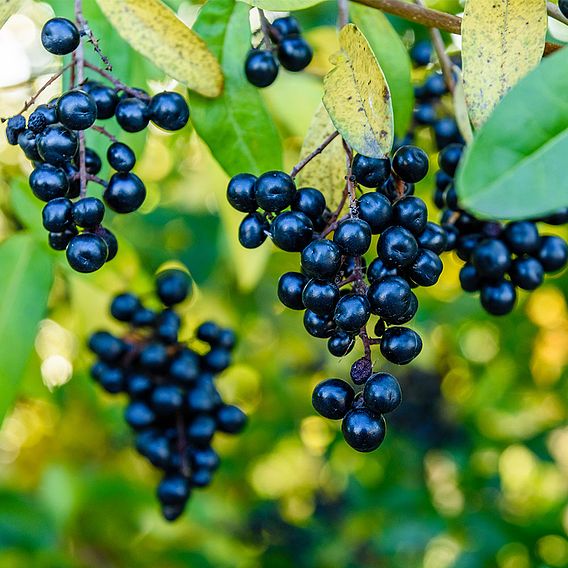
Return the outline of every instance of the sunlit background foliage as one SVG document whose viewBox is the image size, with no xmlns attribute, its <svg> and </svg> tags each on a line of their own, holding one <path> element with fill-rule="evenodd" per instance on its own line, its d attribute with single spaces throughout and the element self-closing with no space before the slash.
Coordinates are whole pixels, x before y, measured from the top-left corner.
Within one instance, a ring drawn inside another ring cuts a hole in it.
<svg viewBox="0 0 568 568">
<path fill-rule="evenodd" d="M 171 136 L 151 127 L 145 135 L 122 135 L 141 157 L 136 169 L 150 190 L 141 212 L 110 221 L 122 244 L 118 257 L 98 273 L 86 276 L 72 272 L 59 254 L 49 252 L 40 220 L 41 207 L 25 183 L 30 167 L 20 151 L 0 138 L 0 239 L 19 234 L 40 246 L 26 270 L 37 271 L 38 288 L 53 265 L 48 317 L 41 322 L 29 360 L 17 363 L 26 370 L 20 383 L 13 384 L 13 370 L 4 365 L 0 399 L 18 398 L 0 428 L 0 568 L 133 567 L 265 567 L 370 568 L 563 567 L 568 566 L 568 375 L 568 308 L 565 296 L 568 275 L 552 279 L 529 297 L 523 295 L 513 316 L 493 320 L 482 311 L 476 298 L 460 292 L 455 259 L 445 256 L 445 272 L 439 286 L 419 291 L 421 305 L 416 324 L 426 344 L 421 357 L 400 372 L 406 401 L 389 423 L 388 437 L 378 452 L 363 456 L 351 450 L 338 435 L 338 426 L 315 415 L 309 403 L 313 386 L 323 378 L 348 374 L 348 360 L 336 365 L 321 343 L 302 332 L 301 315 L 284 310 L 276 301 L 276 282 L 283 269 L 297 269 L 294 257 L 275 250 L 244 251 L 235 239 L 238 219 L 223 200 L 227 177 L 190 128 Z M 250 416 L 250 425 L 240 438 L 221 438 L 215 444 L 224 462 L 211 488 L 193 495 L 185 516 L 170 526 L 161 517 L 153 493 L 159 475 L 132 449 L 131 436 L 122 418 L 124 401 L 100 393 L 87 375 L 91 357 L 84 347 L 87 335 L 96 328 L 112 326 L 106 310 L 111 294 L 131 288 L 141 294 L 151 289 L 154 270 L 172 259 L 188 265 L 200 289 L 195 300 L 182 309 L 188 320 L 187 338 L 196 322 L 208 317 L 235 328 L 241 338 L 235 365 L 221 378 L 220 389 L 227 400 L 241 406 Z M 263 94 L 281 132 L 287 167 L 292 167 L 321 94 L 321 77 L 336 46 L 334 4 L 329 2 L 297 14 L 317 55 L 307 74 L 282 74 Z M 39 29 L 52 14 L 69 15 L 70 0 L 28 1 L 0 32 L 0 115 L 11 115 L 56 68 L 56 61 L 40 48 Z M 155 92 L 176 86 L 129 48 L 110 28 L 92 1 L 86 1 L 86 16 L 123 81 Z M 8 322 L 9 335 L 0 350 L 6 352 L 26 327 L 27 307 Z M 191 25 L 199 6 L 173 0 L 167 3 Z M 425 32 L 393 19 L 407 45 Z M 429 4 L 456 13 L 460 3 L 440 0 Z M 419 186 L 418 194 L 429 200 L 432 177 Z M 15 268 L 8 258 L 0 268 L 1 280 Z M 424 132 L 419 140 L 435 157 L 432 142 Z M 57 82 L 43 97 L 47 100 L 59 91 Z M 93 138 L 88 144 L 101 148 L 104 141 Z"/>
</svg>

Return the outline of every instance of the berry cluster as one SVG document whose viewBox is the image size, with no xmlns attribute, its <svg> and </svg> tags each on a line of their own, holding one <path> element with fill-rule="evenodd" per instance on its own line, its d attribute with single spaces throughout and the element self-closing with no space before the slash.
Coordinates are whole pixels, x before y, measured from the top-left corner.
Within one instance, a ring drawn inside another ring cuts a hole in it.
<svg viewBox="0 0 568 568">
<path fill-rule="evenodd" d="M 404 325 L 413 319 L 419 302 L 412 288 L 435 285 L 443 269 L 439 256 L 446 246 L 446 233 L 441 227 L 428 221 L 426 204 L 413 194 L 414 184 L 427 176 L 428 156 L 416 146 L 403 146 L 391 158 L 378 159 L 357 155 L 353 159 L 344 194 L 344 202 L 349 198 L 349 212 L 340 218 L 343 203 L 333 214 L 326 206 L 325 196 L 315 188 L 296 188 L 294 180 L 284 172 L 272 171 L 257 177 L 250 174 L 240 174 L 232 178 L 227 189 L 228 202 L 237 210 L 247 214 L 239 227 L 239 241 L 246 248 L 258 248 L 269 236 L 277 247 L 288 252 L 300 252 L 302 272 L 286 272 L 279 280 L 278 297 L 286 307 L 304 311 L 304 327 L 310 335 L 327 340 L 330 353 L 339 358 L 351 353 L 358 336 L 365 350 L 365 356 L 354 363 L 351 369 L 351 379 L 357 385 L 364 385 L 372 376 L 371 345 L 379 345 L 383 356 L 392 363 L 402 365 L 410 363 L 422 350 L 422 341 L 417 333 Z M 314 406 L 325 418 L 344 419 L 343 430 L 347 442 L 358 451 L 370 451 L 378 447 L 385 435 L 382 414 L 394 408 L 374 401 L 374 397 L 399 400 L 393 393 L 395 380 L 379 374 L 370 388 L 373 392 L 355 400 L 352 386 L 336 378 L 318 385 L 314 394 Z M 371 246 L 373 235 L 379 235 L 376 245 L 376 256 L 368 266 L 365 257 Z M 378 317 L 374 330 L 375 337 L 368 336 L 367 325 L 372 315 Z M 356 198 L 356 192 L 362 186 L 375 189 Z"/>
<path fill-rule="evenodd" d="M 479 220 L 460 207 L 453 179 L 459 164 L 464 148 L 461 144 L 450 144 L 439 155 L 439 165 L 441 169 L 437 172 L 434 199 L 436 206 L 443 210 L 442 222 L 448 236 L 447 250 L 455 250 L 459 258 L 465 262 L 460 271 L 460 283 L 465 292 L 480 292 L 481 303 L 485 310 L 494 316 L 505 315 L 513 310 L 517 298 L 516 288 L 533 291 L 543 283 L 545 273 L 555 272 L 565 267 L 568 261 L 568 246 L 561 237 L 548 235 L 541 236 L 536 221 L 519 221 L 504 223 Z M 551 224 L 565 224 L 568 220 L 568 208 L 546 218 L 537 220 Z"/>
<path fill-rule="evenodd" d="M 72 82 L 71 88 L 47 104 L 38 105 L 27 120 L 20 114 L 9 119 L 6 131 L 9 144 L 18 145 L 35 167 L 28 180 L 34 196 L 47 203 L 43 210 L 43 225 L 49 233 L 49 245 L 56 250 L 66 250 L 67 260 L 73 269 L 80 272 L 94 272 L 116 256 L 118 246 L 116 238 L 102 223 L 105 213 L 105 205 L 115 212 L 123 214 L 137 210 L 145 200 L 146 189 L 141 179 L 132 172 L 137 157 L 129 146 L 118 141 L 95 122 L 114 117 L 121 128 L 128 132 L 139 132 L 148 126 L 150 120 L 160 128 L 171 131 L 180 129 L 188 123 L 189 111 L 185 98 L 174 92 L 163 92 L 151 97 L 142 90 L 131 89 L 117 81 L 112 87 L 95 81 Z M 79 31 L 74 23 L 64 18 L 53 18 L 44 25 L 41 37 L 44 48 L 51 53 L 62 56 L 73 52 L 79 47 L 81 40 Z M 101 158 L 95 151 L 85 145 L 85 133 L 89 128 L 107 135 L 111 140 L 106 155 L 107 162 L 114 171 L 108 182 L 97 177 L 103 166 Z M 102 198 L 87 196 L 87 187 L 91 181 L 104 187 Z M 86 65 L 77 56 L 71 66 Z M 107 73 L 89 64 L 89 68 L 103 72 L 105 77 L 112 79 Z"/>
<path fill-rule="evenodd" d="M 310 46 L 301 35 L 299 24 L 295 18 L 289 16 L 276 19 L 271 24 L 266 21 L 266 33 L 260 46 L 249 51 L 245 64 L 245 73 L 249 82 L 255 86 L 261 88 L 269 86 L 276 80 L 280 64 L 286 69 L 293 72 L 299 72 L 306 68 L 312 60 L 313 53 Z"/>
<path fill-rule="evenodd" d="M 214 384 L 214 377 L 230 365 L 235 336 L 231 330 L 221 328 L 211 321 L 198 326 L 196 336 L 202 346 L 207 345 L 208 349 L 193 350 L 177 339 L 182 320 L 172 307 L 182 302 L 192 293 L 192 282 L 189 276 L 180 270 L 170 269 L 157 275 L 157 296 L 165 307 L 159 312 L 144 306 L 136 295 L 126 293 L 115 296 L 110 309 L 113 318 L 129 325 L 129 330 L 122 339 L 104 331 L 94 332 L 89 341 L 89 347 L 99 357 L 91 370 L 92 378 L 109 393 L 126 393 L 130 400 L 125 412 L 125 420 L 136 434 L 136 450 L 156 467 L 164 470 L 164 475 L 156 492 L 166 520 L 174 520 L 182 514 L 192 489 L 208 486 L 219 463 L 219 457 L 210 445 L 216 431 L 235 434 L 242 430 L 246 422 L 246 416 L 239 408 L 224 403 Z"/>
</svg>

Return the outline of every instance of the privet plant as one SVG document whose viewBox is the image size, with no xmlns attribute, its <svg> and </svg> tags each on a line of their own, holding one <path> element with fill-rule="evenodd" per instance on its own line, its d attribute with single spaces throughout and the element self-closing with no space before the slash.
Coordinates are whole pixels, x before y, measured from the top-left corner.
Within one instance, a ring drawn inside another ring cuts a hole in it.
<svg viewBox="0 0 568 568">
<path fill-rule="evenodd" d="M 182 87 L 189 89 L 193 127 L 230 178 L 226 193 L 228 204 L 242 215 L 237 235 L 226 234 L 247 249 L 272 246 L 297 256 L 297 270 L 284 272 L 273 288 L 283 306 L 303 313 L 303 327 L 310 336 L 326 340 L 328 351 L 336 358 L 352 357 L 349 377 L 329 378 L 315 386 L 312 400 L 315 410 L 327 419 L 339 420 L 346 443 L 362 453 L 378 449 L 386 434 L 385 416 L 403 403 L 400 385 L 383 364 L 408 365 L 429 345 L 410 325 L 419 309 L 418 289 L 437 285 L 446 255 L 455 254 L 463 264 L 458 275 L 464 292 L 479 293 L 481 305 L 492 316 L 504 316 L 514 310 L 518 290 L 533 291 L 543 283 L 546 274 L 561 271 L 568 261 L 567 243 L 548 228 L 568 222 L 568 196 L 563 168 L 568 113 L 558 72 L 568 64 L 568 51 L 546 41 L 548 16 L 564 21 L 568 14 L 568 3 L 466 0 L 462 18 L 426 8 L 421 1 L 337 1 L 338 50 L 322 80 L 322 97 L 295 166 L 284 170 L 278 134 L 258 90 L 274 84 L 280 70 L 309 73 L 316 53 L 304 36 L 296 15 L 273 14 L 312 7 L 319 0 L 266 0 L 258 1 L 206 0 L 191 30 L 159 0 L 96 0 L 115 31 L 180 86 L 174 91 L 149 92 L 128 86 L 115 76 L 103 41 L 86 21 L 81 0 L 75 0 L 75 22 L 60 16 L 45 22 L 40 40 L 47 51 L 64 59 L 58 71 L 27 101 L 18 115 L 5 118 L 8 143 L 18 145 L 34 166 L 28 182 L 34 195 L 46 203 L 41 217 L 51 248 L 66 251 L 67 261 L 76 272 L 93 273 L 117 255 L 118 243 L 112 232 L 102 224 L 106 208 L 118 214 L 132 213 L 143 205 L 147 190 L 135 171 L 136 153 L 103 126 L 112 119 L 128 134 L 142 131 L 151 123 L 166 131 L 181 130 L 189 122 L 189 108 Z M 106 391 L 129 396 L 125 419 L 135 432 L 137 450 L 165 474 L 157 489 L 164 516 L 171 521 L 182 513 L 192 488 L 207 486 L 220 460 L 210 444 L 216 431 L 236 434 L 246 425 L 244 413 L 221 399 L 213 379 L 229 366 L 236 339 L 232 332 L 208 321 L 196 328 L 195 347 L 179 336 L 182 320 L 173 308 L 191 296 L 192 280 L 185 271 L 170 269 L 157 273 L 156 290 L 160 306 L 149 307 L 130 291 L 115 297 L 109 311 L 129 328 L 122 338 L 104 331 L 93 334 L 88 345 L 98 358 L 91 375 Z M 429 40 L 400 39 L 385 13 L 428 27 Z M 104 161 L 87 143 L 91 134 L 109 139 L 105 158 L 113 172 L 107 180 L 98 176 Z M 65 86 L 57 97 L 39 105 L 43 91 L 58 80 Z M 420 141 L 433 139 L 438 161 L 432 164 Z M 0 10 L 3 22 L 20 3 L 8 0 Z M 546 128 L 528 128 L 546 110 Z M 102 187 L 102 199 L 87 194 L 92 185 Z M 461 52 L 446 33 L 461 34 Z M 540 99 L 538 109 L 525 102 Z M 427 209 L 429 198 L 439 211 Z"/>
</svg>

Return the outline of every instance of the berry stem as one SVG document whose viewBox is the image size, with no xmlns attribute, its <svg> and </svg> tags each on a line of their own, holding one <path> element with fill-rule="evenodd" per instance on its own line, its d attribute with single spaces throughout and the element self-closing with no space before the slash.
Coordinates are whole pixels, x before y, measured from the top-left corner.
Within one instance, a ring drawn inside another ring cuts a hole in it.
<svg viewBox="0 0 568 568">
<path fill-rule="evenodd" d="M 81 12 L 77 14 L 77 22 L 80 28 L 81 34 L 87 37 L 87 41 L 92 44 L 94 50 L 97 54 L 105 66 L 105 68 L 108 72 L 112 71 L 112 66 L 107 56 L 103 54 L 102 50 L 100 48 L 99 43 L 97 39 L 90 28 L 87 21 L 84 17 L 81 10 Z"/>
<path fill-rule="evenodd" d="M 402 0 L 350 0 L 357 3 L 365 5 L 402 18 L 427 27 L 431 27 L 451 33 L 461 35 L 461 18 L 454 15 L 409 3 Z M 561 48 L 564 46 L 546 41 L 544 55 L 549 55 Z"/>
<path fill-rule="evenodd" d="M 264 9 L 258 8 L 260 22 L 263 38 L 259 46 L 264 44 L 267 49 L 272 49 L 273 45 L 270 35 L 270 23 L 265 14 Z"/>
<path fill-rule="evenodd" d="M 108 72 L 91 63 L 87 61 L 84 61 L 84 66 L 89 69 L 94 71 L 106 79 L 110 82 L 117 88 L 123 91 L 129 95 L 133 97 L 138 98 L 144 100 L 148 100 L 151 98 L 149 96 L 145 96 L 136 90 L 132 89 Z"/>
<path fill-rule="evenodd" d="M 176 426 L 178 433 L 178 451 L 180 455 L 181 469 L 182 474 L 186 477 L 189 477 L 191 473 L 189 464 L 187 460 L 186 451 L 188 443 L 187 444 L 186 429 L 184 419 L 182 412 L 178 410 L 176 417 Z"/>
<path fill-rule="evenodd" d="M 290 174 L 291 178 L 295 178 L 301 170 L 317 156 L 322 153 L 329 144 L 339 135 L 339 131 L 335 131 L 327 137 L 318 147 L 307 156 L 298 163 L 292 170 Z"/>
<path fill-rule="evenodd" d="M 337 25 L 340 30 L 342 28 L 349 23 L 349 5 L 348 0 L 337 0 L 338 12 L 338 23 Z"/>
<path fill-rule="evenodd" d="M 85 134 L 83 130 L 79 130 L 78 134 L 79 142 L 79 166 L 80 188 L 80 193 L 79 197 L 82 199 L 86 196 L 87 188 L 86 155 L 86 149 Z M 84 50 L 84 43 L 80 41 L 75 53 L 75 66 L 77 83 L 81 85 L 85 82 L 84 69 L 85 65 Z M 83 31 L 82 26 L 84 19 L 82 13 L 82 0 L 75 0 L 75 17 L 80 27 L 80 32 Z"/>
<path fill-rule="evenodd" d="M 94 125 L 90 127 L 92 130 L 97 132 L 105 136 L 114 143 L 118 142 L 118 139 L 111 133 L 103 127 L 98 125 Z"/>
</svg>

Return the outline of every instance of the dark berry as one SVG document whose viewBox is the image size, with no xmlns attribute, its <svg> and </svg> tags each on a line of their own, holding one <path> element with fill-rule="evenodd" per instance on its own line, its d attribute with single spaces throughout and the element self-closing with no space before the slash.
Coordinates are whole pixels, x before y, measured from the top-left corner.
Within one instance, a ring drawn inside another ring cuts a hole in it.
<svg viewBox="0 0 568 568">
<path fill-rule="evenodd" d="M 392 159 L 392 168 L 395 174 L 404 181 L 410 183 L 416 183 L 420 181 L 427 175 L 429 166 L 428 156 L 422 149 L 415 146 L 403 146 L 397 150 Z"/>
<path fill-rule="evenodd" d="M 148 106 L 145 102 L 138 98 L 132 97 L 121 98 L 115 109 L 115 118 L 122 129 L 132 133 L 141 131 L 147 127 L 150 119 L 150 115 Z"/>
<path fill-rule="evenodd" d="M 218 429 L 222 432 L 233 434 L 239 433 L 246 426 L 247 420 L 246 414 L 239 408 L 233 405 L 222 405 L 217 411 L 216 417 Z"/>
<path fill-rule="evenodd" d="M 131 322 L 134 327 L 150 327 L 155 325 L 157 318 L 157 314 L 152 310 L 141 306 L 136 311 L 133 316 Z"/>
<path fill-rule="evenodd" d="M 183 96 L 175 92 L 167 91 L 153 95 L 148 108 L 152 122 L 162 129 L 169 131 L 176 131 L 182 129 L 187 123 L 189 119 L 189 108 L 186 101 Z"/>
<path fill-rule="evenodd" d="M 153 342 L 148 344 L 140 351 L 139 358 L 140 366 L 150 371 L 158 371 L 164 368 L 168 360 L 167 348 L 162 344 L 157 342 Z"/>
<path fill-rule="evenodd" d="M 163 478 L 157 489 L 157 495 L 160 502 L 166 505 L 173 505 L 186 502 L 188 498 L 190 489 L 188 481 L 184 476 L 177 474 L 170 474 Z"/>
<path fill-rule="evenodd" d="M 436 143 L 439 149 L 441 150 L 450 144 L 455 143 L 459 143 L 463 144 L 463 140 L 459 131 L 457 123 L 452 117 L 443 117 L 436 121 L 434 125 L 434 131 Z"/>
<path fill-rule="evenodd" d="M 141 179 L 132 172 L 125 173 L 119 172 L 112 175 L 103 194 L 103 198 L 108 207 L 114 211 L 123 214 L 135 211 L 142 205 L 146 197 L 146 189 Z"/>
<path fill-rule="evenodd" d="M 487 239 L 480 242 L 474 249 L 472 255 L 472 261 L 480 276 L 487 278 L 496 280 L 502 277 L 506 273 L 510 266 L 511 262 L 511 257 L 510 252 L 506 245 L 501 240 L 495 239 Z"/>
<path fill-rule="evenodd" d="M 423 67 L 427 66 L 430 62 L 432 57 L 433 50 L 431 42 L 427 40 L 421 40 L 414 44 L 410 51 L 410 56 L 415 65 L 419 67 Z"/>
<path fill-rule="evenodd" d="M 298 21 L 293 16 L 286 16 L 274 20 L 270 26 L 269 31 L 271 39 L 277 43 L 287 36 L 298 35 L 301 33 Z"/>
<path fill-rule="evenodd" d="M 126 351 L 126 346 L 121 339 L 107 332 L 100 331 L 92 334 L 89 339 L 88 345 L 90 350 L 98 356 L 103 361 L 107 363 L 114 363 L 118 361 Z"/>
<path fill-rule="evenodd" d="M 351 407 L 354 397 L 354 389 L 346 382 L 339 379 L 328 379 L 319 383 L 314 389 L 312 396 L 312 403 L 315 410 L 322 416 L 329 419 L 336 420 L 343 419 Z"/>
<path fill-rule="evenodd" d="M 388 321 L 401 316 L 406 312 L 411 301 L 412 291 L 407 281 L 399 276 L 388 276 L 378 281 L 373 282 L 368 289 L 367 295 L 373 314 L 378 315 Z"/>
<path fill-rule="evenodd" d="M 113 117 L 119 100 L 115 90 L 107 86 L 98 84 L 95 85 L 87 91 L 94 101 L 96 106 L 97 114 L 97 119 L 108 119 Z M 86 90 L 84 85 L 82 90 Z"/>
<path fill-rule="evenodd" d="M 504 231 L 504 236 L 507 244 L 510 251 L 518 255 L 535 253 L 538 250 L 540 242 L 540 238 L 538 229 L 535 223 L 528 221 L 512 222 L 507 224 Z"/>
<path fill-rule="evenodd" d="M 447 86 L 444 78 L 441 73 L 433 73 L 429 75 L 424 84 L 424 91 L 427 97 L 432 98 L 438 98 L 442 96 L 448 92 Z"/>
<path fill-rule="evenodd" d="M 114 234 L 109 230 L 103 227 L 99 227 L 96 232 L 99 237 L 103 239 L 107 246 L 108 250 L 107 262 L 109 262 L 115 258 L 118 251 L 118 242 Z"/>
<path fill-rule="evenodd" d="M 27 158 L 32 161 L 36 162 L 42 161 L 37 148 L 37 136 L 31 130 L 27 129 L 19 134 L 18 139 L 18 144 L 24 153 Z"/>
<path fill-rule="evenodd" d="M 482 305 L 486 311 L 493 315 L 499 316 L 508 314 L 513 310 L 516 300 L 516 293 L 514 285 L 505 279 L 495 283 L 485 284 L 481 286 L 481 293 L 480 297 Z"/>
<path fill-rule="evenodd" d="M 438 159 L 438 163 L 441 169 L 447 174 L 453 178 L 455 175 L 465 147 L 461 144 L 454 143 L 445 147 L 440 153 Z"/>
<path fill-rule="evenodd" d="M 14 146 L 18 144 L 18 136 L 26 130 L 26 121 L 23 115 L 17 115 L 8 119 L 6 129 L 6 136 L 9 144 Z"/>
<path fill-rule="evenodd" d="M 167 416 L 172 414 L 182 407 L 183 403 L 183 394 L 181 390 L 175 386 L 166 384 L 157 386 L 153 391 L 151 398 L 151 408 L 159 415 Z"/>
<path fill-rule="evenodd" d="M 397 269 L 389 268 L 379 258 L 375 258 L 371 263 L 367 271 L 367 277 L 370 283 L 376 282 L 380 281 L 388 276 L 397 276 Z"/>
<path fill-rule="evenodd" d="M 59 99 L 57 105 L 57 110 L 59 121 L 64 126 L 71 130 L 85 130 L 94 124 L 97 118 L 97 108 L 94 99 L 87 93 L 81 90 L 74 90 L 64 93 Z"/>
<path fill-rule="evenodd" d="M 72 159 L 76 154 L 78 147 L 78 140 L 75 133 L 61 125 L 56 124 L 47 126 L 37 137 L 36 141 L 38 154 L 44 161 L 54 165 L 60 165 Z"/>
<path fill-rule="evenodd" d="M 413 263 L 408 269 L 407 273 L 413 282 L 420 286 L 427 287 L 435 285 L 438 281 L 443 269 L 443 263 L 437 254 L 427 249 L 420 249 Z"/>
<path fill-rule="evenodd" d="M 443 227 L 432 222 L 428 222 L 425 227 L 423 232 L 417 237 L 417 242 L 420 248 L 430 250 L 436 254 L 440 254 L 446 250 L 448 240 L 447 233 Z"/>
<path fill-rule="evenodd" d="M 335 309 L 334 320 L 337 326 L 343 330 L 349 332 L 357 332 L 368 322 L 371 313 L 369 301 L 365 296 L 357 294 L 349 294 L 340 298 Z"/>
<path fill-rule="evenodd" d="M 409 363 L 422 351 L 422 341 L 419 335 L 414 331 L 408 328 L 402 327 L 391 327 L 386 329 L 381 339 L 380 348 L 382 354 L 389 362 L 400 365 L 404 365 Z"/>
<path fill-rule="evenodd" d="M 212 439 L 216 429 L 216 424 L 215 419 L 210 416 L 202 415 L 194 418 L 189 425 L 187 429 L 187 438 L 190 443 L 201 447 L 209 445 Z"/>
<path fill-rule="evenodd" d="M 358 201 L 359 217 L 369 225 L 373 234 L 379 234 L 388 226 L 392 215 L 392 208 L 389 200 L 382 194 L 376 192 L 372 192 L 363 195 Z"/>
<path fill-rule="evenodd" d="M 105 241 L 99 236 L 95 234 L 85 232 L 72 238 L 66 250 L 66 254 L 69 265 L 78 272 L 85 273 L 93 272 L 101 268 L 107 260 L 108 256 L 108 247 Z"/>
<path fill-rule="evenodd" d="M 257 202 L 260 208 L 266 211 L 273 212 L 278 212 L 283 210 L 290 206 L 294 198 L 296 192 L 296 188 L 293 179 L 287 174 L 280 171 L 271 171 L 261 175 L 256 181 L 254 190 Z"/>
<path fill-rule="evenodd" d="M 251 249 L 257 248 L 263 244 L 267 237 L 270 226 L 264 217 L 258 213 L 251 213 L 245 216 L 239 227 L 238 239 L 241 245 L 246 248 Z"/>
<path fill-rule="evenodd" d="M 313 225 L 311 220 L 304 213 L 293 211 L 288 211 L 278 215 L 271 224 L 271 232 L 274 244 L 284 251 L 291 252 L 300 252 L 311 242 L 313 235 Z"/>
<path fill-rule="evenodd" d="M 119 321 L 126 322 L 131 321 L 135 313 L 141 306 L 139 298 L 132 294 L 128 293 L 124 293 L 116 296 L 113 300 L 110 307 L 110 312 L 113 317 Z"/>
<path fill-rule="evenodd" d="M 312 49 L 305 39 L 300 36 L 290 36 L 282 39 L 278 46 L 277 55 L 282 66 L 289 71 L 297 72 L 306 68 L 312 60 L 313 54 Z"/>
<path fill-rule="evenodd" d="M 114 142 L 109 147 L 107 151 L 107 161 L 112 168 L 119 172 L 129 172 L 134 166 L 136 162 L 136 157 L 132 149 L 125 144 L 118 142 Z"/>
<path fill-rule="evenodd" d="M 52 18 L 45 23 L 41 32 L 41 41 L 44 48 L 49 52 L 53 54 L 62 56 L 71 53 L 79 46 L 80 40 L 80 35 L 78 30 L 74 23 L 67 19 L 63 18 Z"/>
<path fill-rule="evenodd" d="M 227 200 L 233 208 L 239 211 L 247 213 L 256 211 L 258 207 L 255 196 L 255 188 L 256 176 L 246 173 L 241 173 L 231 178 L 227 188 Z"/>
<path fill-rule="evenodd" d="M 303 274 L 295 272 L 287 272 L 280 277 L 278 284 L 278 297 L 282 304 L 291 309 L 298 310 L 303 310 L 305 307 L 302 299 L 303 291 L 309 279 Z"/>
<path fill-rule="evenodd" d="M 68 228 L 61 232 L 50 232 L 48 238 L 49 245 L 52 249 L 61 251 L 66 249 L 68 245 L 72 238 L 78 234 L 76 227 Z"/>
<path fill-rule="evenodd" d="M 335 243 L 325 239 L 319 239 L 311 242 L 302 252 L 301 257 L 301 264 L 302 268 L 307 275 L 313 278 L 320 278 L 324 279 L 334 277 L 338 271 L 341 265 L 341 250 Z"/>
<path fill-rule="evenodd" d="M 387 267 L 398 268 L 402 268 L 411 265 L 415 259 L 418 253 L 418 245 L 414 236 L 405 228 L 396 226 L 392 226 L 385 230 L 381 235 L 377 244 L 377 252 L 379 257 Z"/>
<path fill-rule="evenodd" d="M 409 196 L 400 200 L 393 206 L 392 211 L 393 222 L 407 229 L 415 235 L 420 235 L 426 227 L 428 214 L 426 205 L 422 199 L 413 196 Z"/>
<path fill-rule="evenodd" d="M 350 372 L 350 377 L 354 384 L 359 385 L 364 384 L 368 380 L 372 373 L 372 362 L 366 357 L 362 357 L 354 362 L 351 367 Z"/>
<path fill-rule="evenodd" d="M 368 379 L 364 388 L 363 397 L 366 407 L 371 411 L 378 414 L 385 414 L 393 411 L 401 404 L 402 398 L 402 394 L 400 386 L 395 377 L 387 373 L 376 373 Z"/>
<path fill-rule="evenodd" d="M 168 269 L 159 273 L 156 278 L 156 291 L 159 298 L 165 306 L 172 306 L 178 304 L 186 300 L 192 293 L 193 283 L 190 275 L 184 271 L 176 269 Z"/>
<path fill-rule="evenodd" d="M 464 291 L 469 292 L 475 292 L 479 290 L 481 283 L 481 279 L 475 267 L 470 263 L 466 263 L 460 270 L 459 277 L 461 286 Z"/>
<path fill-rule="evenodd" d="M 97 175 L 100 171 L 102 167 L 102 162 L 97 152 L 90 148 L 86 148 L 85 153 L 85 168 L 87 173 L 93 175 Z M 79 167 L 78 158 L 76 155 L 75 160 L 75 165 Z"/>
<path fill-rule="evenodd" d="M 370 452 L 375 450 L 380 446 L 384 439 L 386 432 L 386 424 L 382 416 L 373 414 L 371 411 L 365 408 L 358 408 L 349 411 L 343 420 L 342 425 L 342 432 L 346 442 L 354 449 L 360 452 Z"/>
<path fill-rule="evenodd" d="M 544 270 L 542 265 L 537 259 L 530 257 L 525 258 L 518 258 L 513 261 L 509 271 L 509 275 L 513 284 L 524 290 L 534 290 L 542 284 L 544 279 Z"/>
<path fill-rule="evenodd" d="M 372 236 L 371 233 L 371 228 L 366 221 L 359 219 L 347 219 L 339 224 L 334 233 L 333 240 L 340 248 L 345 255 L 356 256 L 362 256 L 368 249 L 370 245 Z"/>
<path fill-rule="evenodd" d="M 314 337 L 319 338 L 328 338 L 332 335 L 336 328 L 332 315 L 321 315 L 316 314 L 310 310 L 305 310 L 303 320 L 304 326 L 307 332 Z"/>
<path fill-rule="evenodd" d="M 74 222 L 80 227 L 85 228 L 93 228 L 99 225 L 102 221 L 104 216 L 105 210 L 104 204 L 98 198 L 92 197 L 85 197 L 74 203 L 72 213 Z"/>
<path fill-rule="evenodd" d="M 415 122 L 418 124 L 431 126 L 435 121 L 437 117 L 436 109 L 434 105 L 429 102 L 423 102 L 416 107 L 413 114 Z"/>
<path fill-rule="evenodd" d="M 229 351 L 220 347 L 213 347 L 205 356 L 203 361 L 207 369 L 215 373 L 220 373 L 229 367 L 231 360 L 231 355 Z"/>
<path fill-rule="evenodd" d="M 352 175 L 354 175 L 357 182 L 365 187 L 379 187 L 383 185 L 389 177 L 391 172 L 391 164 L 389 158 L 374 158 L 365 156 L 361 154 L 357 154 L 353 159 L 352 168 Z"/>
<path fill-rule="evenodd" d="M 248 81 L 253 85 L 260 88 L 266 87 L 272 84 L 277 78 L 279 68 L 276 59 L 270 50 L 265 50 L 251 49 L 248 53 L 245 63 L 245 73 Z"/>
<path fill-rule="evenodd" d="M 313 220 L 317 219 L 324 213 L 326 205 L 325 197 L 323 195 L 319 190 L 308 187 L 297 190 L 292 201 L 291 208 L 294 211 L 298 211 L 303 213 Z"/>
<path fill-rule="evenodd" d="M 319 315 L 332 314 L 340 296 L 340 291 L 335 283 L 327 281 L 314 279 L 309 281 L 303 290 L 302 297 L 303 305 L 307 308 Z"/>
<path fill-rule="evenodd" d="M 65 196 L 69 186 L 67 177 L 63 169 L 49 164 L 41 164 L 31 172 L 29 179 L 29 184 L 35 196 L 40 200 L 48 202 L 56 198 L 61 198 Z"/>
<path fill-rule="evenodd" d="M 135 430 L 142 430 L 152 425 L 156 418 L 154 411 L 145 402 L 139 401 L 132 401 L 127 407 L 125 411 L 125 421 Z"/>
<path fill-rule="evenodd" d="M 66 229 L 71 219 L 72 208 L 73 204 L 70 200 L 64 197 L 59 197 L 48 202 L 43 209 L 42 216 L 43 225 L 46 230 L 57 233 L 62 232 Z"/>
<path fill-rule="evenodd" d="M 188 349 L 184 349 L 174 357 L 170 364 L 169 371 L 169 376 L 182 386 L 188 386 L 194 384 L 198 377 L 200 370 L 200 361 L 199 356 L 195 352 Z"/>
<path fill-rule="evenodd" d="M 542 236 L 540 243 L 540 247 L 536 255 L 546 272 L 554 272 L 564 268 L 568 260 L 568 247 L 565 241 L 561 238 L 557 236 Z"/>
<path fill-rule="evenodd" d="M 328 350 L 334 357 L 343 357 L 352 351 L 355 345 L 355 340 L 352 335 L 344 331 L 339 330 L 330 337 L 327 344 Z"/>
<path fill-rule="evenodd" d="M 417 312 L 418 308 L 418 300 L 415 294 L 412 292 L 410 296 L 410 300 L 408 306 L 404 312 L 392 317 L 389 321 L 390 324 L 395 325 L 401 325 L 405 324 L 409 322 L 413 319 Z"/>
<path fill-rule="evenodd" d="M 48 125 L 54 124 L 58 122 L 58 119 L 56 106 L 56 102 L 51 102 L 53 103 L 39 105 L 35 108 L 34 112 L 30 115 L 28 122 L 32 121 L 32 117 L 34 118 L 33 122 L 37 121 L 38 127 L 41 123 L 45 122 L 45 126 L 42 127 L 40 131 L 44 129 Z M 39 116 L 43 117 L 43 121 Z"/>
<path fill-rule="evenodd" d="M 109 367 L 99 376 L 98 381 L 103 389 L 112 394 L 116 394 L 125 390 L 124 372 L 119 368 L 115 367 Z"/>
</svg>

